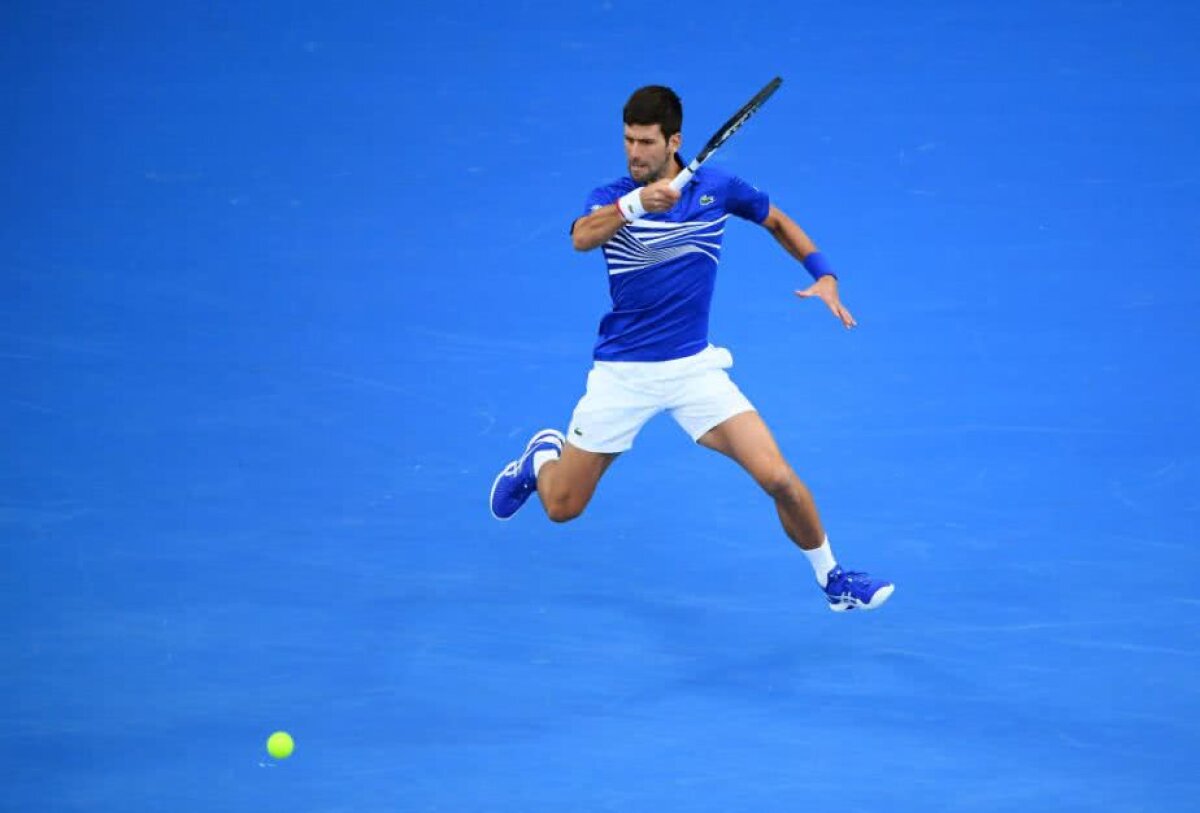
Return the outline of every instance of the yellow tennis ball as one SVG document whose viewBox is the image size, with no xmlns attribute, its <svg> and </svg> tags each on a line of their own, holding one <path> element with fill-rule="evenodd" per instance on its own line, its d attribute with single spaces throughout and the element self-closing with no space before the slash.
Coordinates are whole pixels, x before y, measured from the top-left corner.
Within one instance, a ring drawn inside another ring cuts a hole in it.
<svg viewBox="0 0 1200 813">
<path fill-rule="evenodd" d="M 294 747 L 294 741 L 290 734 L 284 731 L 277 731 L 270 735 L 267 741 L 267 749 L 270 755 L 276 759 L 284 759 L 288 757 L 293 753 Z"/>
</svg>

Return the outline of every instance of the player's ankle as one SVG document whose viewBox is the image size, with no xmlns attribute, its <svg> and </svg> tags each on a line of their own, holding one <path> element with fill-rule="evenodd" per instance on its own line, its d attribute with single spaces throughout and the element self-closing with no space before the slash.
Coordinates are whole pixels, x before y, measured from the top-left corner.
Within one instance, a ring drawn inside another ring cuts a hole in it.
<svg viewBox="0 0 1200 813">
<path fill-rule="evenodd" d="M 533 456 L 532 466 L 535 480 L 540 476 L 541 471 L 546 464 L 556 462 L 561 456 L 557 450 L 546 449 L 536 452 Z"/>
<path fill-rule="evenodd" d="M 821 545 L 812 549 L 804 549 L 804 553 L 813 569 L 815 577 L 819 585 L 823 588 L 827 585 L 828 574 L 837 566 L 827 535 L 822 541 Z"/>
</svg>

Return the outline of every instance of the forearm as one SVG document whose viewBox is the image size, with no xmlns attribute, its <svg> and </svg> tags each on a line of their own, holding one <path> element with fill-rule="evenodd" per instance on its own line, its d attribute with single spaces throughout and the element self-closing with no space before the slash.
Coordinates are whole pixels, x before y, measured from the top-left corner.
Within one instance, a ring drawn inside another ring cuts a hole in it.
<svg viewBox="0 0 1200 813">
<path fill-rule="evenodd" d="M 810 255 L 818 251 L 817 246 L 798 224 L 780 210 L 772 206 L 763 225 L 789 254 L 802 262 Z"/>
<path fill-rule="evenodd" d="M 607 205 L 576 221 L 571 234 L 574 248 L 579 251 L 588 251 L 604 244 L 610 239 L 627 223 L 616 205 Z"/>
<path fill-rule="evenodd" d="M 837 278 L 828 261 L 812 241 L 796 223 L 774 206 L 770 206 L 767 218 L 761 223 L 790 254 L 799 260 L 816 281 L 809 289 L 796 291 L 796 295 L 802 298 L 817 297 L 823 301 L 846 328 L 853 328 L 857 324 L 850 312 L 842 305 L 838 293 Z"/>
</svg>

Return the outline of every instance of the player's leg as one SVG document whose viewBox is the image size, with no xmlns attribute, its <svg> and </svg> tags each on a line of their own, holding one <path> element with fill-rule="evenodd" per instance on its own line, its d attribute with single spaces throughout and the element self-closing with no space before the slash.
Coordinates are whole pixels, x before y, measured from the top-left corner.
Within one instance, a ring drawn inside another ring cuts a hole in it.
<svg viewBox="0 0 1200 813">
<path fill-rule="evenodd" d="M 537 490 L 547 517 L 556 522 L 565 522 L 578 517 L 584 510 L 591 498 L 601 477 L 618 455 L 617 453 L 597 453 L 584 450 L 568 442 L 563 447 L 561 457 L 545 461 L 537 475 Z"/>
<path fill-rule="evenodd" d="M 819 549 L 824 543 L 825 535 L 815 503 L 809 490 L 788 464 L 764 421 L 756 411 L 746 411 L 728 418 L 696 440 L 701 445 L 722 453 L 739 463 L 774 501 L 776 509 L 786 534 L 799 547 L 807 551 Z"/>
<path fill-rule="evenodd" d="M 662 408 L 654 394 L 637 383 L 638 370 L 625 368 L 618 365 L 597 363 L 589 375 L 586 392 L 574 410 L 568 430 L 572 442 L 567 443 L 562 433 L 549 428 L 534 434 L 521 456 L 507 465 L 494 481 L 490 498 L 491 511 L 497 519 L 509 519 L 536 490 L 546 513 L 552 521 L 565 522 L 580 516 L 590 500 L 600 479 L 616 457 L 630 448 L 641 427 Z"/>
<path fill-rule="evenodd" d="M 803 551 L 811 566 L 818 583 L 826 593 L 831 609 L 875 608 L 883 604 L 894 590 L 892 585 L 860 573 L 842 571 L 834 558 L 811 493 L 784 458 L 773 436 L 759 414 L 728 376 L 726 369 L 732 365 L 732 357 L 722 348 L 710 348 L 697 359 L 696 369 L 681 382 L 671 401 L 672 415 L 696 442 L 730 457 L 745 469 L 772 499 L 786 534 Z"/>
<path fill-rule="evenodd" d="M 883 605 L 895 590 L 892 584 L 860 572 L 844 570 L 838 566 L 820 520 L 812 495 L 784 458 L 767 426 L 758 413 L 751 411 L 733 415 L 696 439 L 699 444 L 722 453 L 739 463 L 772 498 L 786 533 L 804 552 L 832 610 L 875 609 Z"/>
<path fill-rule="evenodd" d="M 812 496 L 784 459 L 773 437 L 754 407 L 730 378 L 726 370 L 733 365 L 732 355 L 724 348 L 710 347 L 697 356 L 688 376 L 680 378 L 671 403 L 672 415 L 685 431 L 698 443 L 729 456 L 743 466 L 774 501 L 785 532 L 796 545 L 805 550 L 815 550 L 822 546 L 825 536 Z"/>
<path fill-rule="evenodd" d="M 811 493 L 784 458 L 766 424 L 758 413 L 751 411 L 733 415 L 696 439 L 698 443 L 730 457 L 745 469 L 774 501 L 785 532 L 804 552 L 832 610 L 875 609 L 883 605 L 894 592 L 893 584 L 861 572 L 843 570 L 837 563 L 823 528 Z"/>
<path fill-rule="evenodd" d="M 579 517 L 590 501 L 601 478 L 618 455 L 630 449 L 636 436 L 648 420 L 662 409 L 657 397 L 641 380 L 646 373 L 641 367 L 610 363 L 597 363 L 589 374 L 586 390 L 572 414 L 561 456 L 542 465 L 538 473 L 537 490 L 547 517 L 556 522 L 565 522 Z"/>
</svg>

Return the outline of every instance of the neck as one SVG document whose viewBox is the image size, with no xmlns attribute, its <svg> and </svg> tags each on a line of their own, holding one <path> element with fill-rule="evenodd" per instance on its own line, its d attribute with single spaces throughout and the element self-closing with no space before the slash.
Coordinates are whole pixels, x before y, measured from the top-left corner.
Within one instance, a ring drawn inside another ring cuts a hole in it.
<svg viewBox="0 0 1200 813">
<path fill-rule="evenodd" d="M 676 177 L 683 168 L 681 160 L 678 156 L 677 152 L 673 152 L 670 158 L 666 169 L 661 177 L 663 179 L 670 180 Z"/>
</svg>

